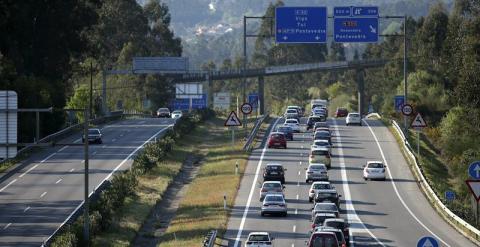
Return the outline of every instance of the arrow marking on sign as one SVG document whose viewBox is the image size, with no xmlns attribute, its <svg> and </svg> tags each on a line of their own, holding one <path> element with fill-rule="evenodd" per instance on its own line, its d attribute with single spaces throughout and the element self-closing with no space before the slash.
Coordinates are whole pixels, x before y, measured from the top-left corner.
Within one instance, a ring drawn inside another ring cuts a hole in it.
<svg viewBox="0 0 480 247">
<path fill-rule="evenodd" d="M 289 38 L 286 36 L 284 36 L 283 39 L 286 40 Z"/>
<path fill-rule="evenodd" d="M 376 29 L 371 25 L 369 25 L 370 29 L 372 33 L 376 33 Z"/>
</svg>

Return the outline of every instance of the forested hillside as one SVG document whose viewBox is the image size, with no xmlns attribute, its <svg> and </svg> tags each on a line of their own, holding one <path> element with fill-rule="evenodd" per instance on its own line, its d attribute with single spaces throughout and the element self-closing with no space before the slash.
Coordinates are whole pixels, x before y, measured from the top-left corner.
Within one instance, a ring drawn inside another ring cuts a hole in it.
<svg viewBox="0 0 480 247">
<path fill-rule="evenodd" d="M 56 107 L 85 108 L 87 104 L 90 73 L 93 73 L 94 114 L 101 114 L 99 107 L 101 100 L 101 71 L 105 69 L 131 67 L 132 56 L 180 56 L 182 52 L 181 42 L 170 29 L 170 17 L 168 6 L 158 1 L 147 1 L 142 7 L 134 0 L 107 0 L 103 1 L 91 0 L 70 0 L 66 1 L 0 1 L 0 90 L 8 89 L 17 91 L 19 99 L 19 107 L 26 108 Z M 161 76 L 119 76 L 108 78 L 108 91 L 107 96 L 109 108 L 113 110 L 118 106 L 140 109 L 147 98 L 153 101 L 152 107 L 168 102 L 172 85 Z M 41 132 L 42 136 L 57 130 L 65 125 L 66 118 L 63 112 L 56 112 L 52 115 L 41 115 Z M 31 142 L 34 130 L 31 125 L 34 114 L 20 114 L 20 142 Z"/>
</svg>

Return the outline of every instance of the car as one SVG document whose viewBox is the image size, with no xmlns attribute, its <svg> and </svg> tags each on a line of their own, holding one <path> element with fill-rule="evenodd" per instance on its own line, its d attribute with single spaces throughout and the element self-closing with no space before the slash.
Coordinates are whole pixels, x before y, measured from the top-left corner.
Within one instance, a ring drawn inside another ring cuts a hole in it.
<svg viewBox="0 0 480 247">
<path fill-rule="evenodd" d="M 302 117 L 304 112 L 304 109 L 302 107 L 298 106 L 288 106 L 287 109 L 296 109 L 298 113 L 299 117 Z"/>
<path fill-rule="evenodd" d="M 316 122 L 314 125 L 313 129 L 315 129 L 319 127 L 322 127 L 329 128 L 329 126 L 327 122 Z"/>
<path fill-rule="evenodd" d="M 331 154 L 329 148 L 323 147 L 313 147 L 315 148 L 311 149 L 309 159 L 309 163 L 320 163 L 325 164 L 327 168 L 331 168 Z"/>
<path fill-rule="evenodd" d="M 331 135 L 331 130 L 327 127 L 314 127 L 314 133 L 320 131 L 326 131 L 330 133 Z"/>
<path fill-rule="evenodd" d="M 311 149 L 313 149 L 317 147 L 323 147 L 327 148 L 331 151 L 332 146 L 329 141 L 324 139 L 319 139 L 321 140 L 314 140 L 312 146 L 311 144 Z"/>
<path fill-rule="evenodd" d="M 310 116 L 309 118 L 308 116 L 307 125 L 307 130 L 312 129 L 315 124 L 315 123 L 320 122 L 324 122 L 326 121 L 321 121 L 324 119 L 319 116 Z"/>
<path fill-rule="evenodd" d="M 386 178 L 386 165 L 385 165 L 380 161 L 367 161 L 367 164 L 363 166 L 363 176 L 364 180 L 368 180 L 369 179 L 373 180 L 376 179 L 385 180 Z"/>
<path fill-rule="evenodd" d="M 346 247 L 347 245 L 347 243 L 342 230 L 337 229 L 332 227 L 319 226 L 314 229 L 314 232 L 331 232 L 335 234 L 337 239 L 338 247 Z"/>
<path fill-rule="evenodd" d="M 279 132 L 281 132 L 285 134 L 286 139 L 293 141 L 293 132 L 294 132 L 292 128 L 289 126 L 281 125 L 283 126 L 279 126 L 276 131 Z"/>
<path fill-rule="evenodd" d="M 297 119 L 299 118 L 299 114 L 297 109 L 289 108 L 291 109 L 287 109 L 284 114 L 284 117 L 288 119 L 288 118 L 292 118 Z"/>
<path fill-rule="evenodd" d="M 280 194 L 267 194 L 264 199 L 261 208 L 261 216 L 263 216 L 267 214 L 279 214 L 283 216 L 287 216 L 288 213 L 287 206 L 284 196 Z"/>
<path fill-rule="evenodd" d="M 314 217 L 311 227 L 313 228 L 311 229 L 315 229 L 316 227 L 323 226 L 325 220 L 330 219 L 336 219 L 337 217 L 335 214 L 331 213 L 317 213 Z"/>
<path fill-rule="evenodd" d="M 310 236 L 309 240 L 306 242 L 306 246 L 309 247 L 338 247 L 338 240 L 335 233 L 331 232 L 313 232 Z"/>
<path fill-rule="evenodd" d="M 307 184 L 311 181 L 328 181 L 329 178 L 326 165 L 325 164 L 317 163 L 312 163 L 307 167 L 309 168 L 305 168 L 306 172 L 305 175 L 305 180 Z"/>
<path fill-rule="evenodd" d="M 317 108 L 319 107 L 312 109 L 312 114 L 310 114 L 314 116 L 317 115 L 322 115 L 326 116 L 327 114 L 327 112 L 325 108 Z"/>
<path fill-rule="evenodd" d="M 335 117 L 346 117 L 348 114 L 348 110 L 345 108 L 337 108 L 335 113 Z"/>
<path fill-rule="evenodd" d="M 268 163 L 265 167 L 264 169 L 263 176 L 264 181 L 278 181 L 282 183 L 283 185 L 285 182 L 285 171 L 287 171 L 288 170 L 281 165 L 282 164 L 274 163 Z"/>
<path fill-rule="evenodd" d="M 272 132 L 269 136 L 268 140 L 267 145 L 268 148 L 277 147 L 287 148 L 286 138 L 284 133 L 282 132 Z"/>
<path fill-rule="evenodd" d="M 350 233 L 349 229 L 350 225 L 347 223 L 345 219 L 339 218 L 332 219 L 334 218 L 330 219 L 326 219 L 323 224 L 323 225 L 327 227 L 331 227 L 339 229 L 343 231 L 346 242 L 348 246 L 349 244 Z"/>
<path fill-rule="evenodd" d="M 267 232 L 250 232 L 245 243 L 245 247 L 272 247 L 274 238 L 270 236 L 271 235 Z"/>
<path fill-rule="evenodd" d="M 335 189 L 335 188 L 330 182 L 326 181 L 315 181 L 317 182 L 313 182 L 309 190 L 309 202 L 312 202 L 316 193 L 320 192 L 319 191 Z"/>
<path fill-rule="evenodd" d="M 180 118 L 184 115 L 183 114 L 181 110 L 176 110 L 171 113 L 171 118 L 173 119 Z"/>
<path fill-rule="evenodd" d="M 359 113 L 348 113 L 347 117 L 346 118 L 346 124 L 347 126 L 352 125 L 357 125 L 361 126 L 362 125 L 361 121 L 361 117 Z"/>
<path fill-rule="evenodd" d="M 316 131 L 313 136 L 313 140 L 327 140 L 331 145 L 331 135 L 330 131 L 320 130 L 321 131 Z"/>
<path fill-rule="evenodd" d="M 162 118 L 170 118 L 171 116 L 170 110 L 167 108 L 159 108 L 157 111 L 157 117 Z"/>
<path fill-rule="evenodd" d="M 100 144 L 103 142 L 102 139 L 102 134 L 100 130 L 101 129 L 94 128 L 92 129 L 88 129 L 88 142 L 91 143 L 96 143 Z M 85 137 L 83 134 L 82 138 L 82 142 L 85 142 Z"/>
<path fill-rule="evenodd" d="M 298 119 L 290 118 L 289 118 L 285 120 L 284 125 L 291 127 L 295 133 L 299 133 L 300 131 L 300 125 Z"/>
<path fill-rule="evenodd" d="M 260 201 L 263 201 L 266 195 L 269 194 L 282 194 L 283 196 L 284 190 L 284 186 L 278 181 L 264 181 L 260 189 L 259 198 Z"/>
<path fill-rule="evenodd" d="M 336 204 L 337 208 L 340 208 L 340 201 L 341 195 L 339 195 L 335 189 L 331 189 L 333 190 L 326 190 L 318 191 L 315 195 L 314 199 L 314 203 L 331 202 Z"/>
<path fill-rule="evenodd" d="M 332 213 L 339 217 L 340 215 L 338 208 L 336 204 L 331 202 L 322 202 L 320 203 L 316 203 L 312 209 L 312 222 L 314 218 L 314 216 L 318 213 Z"/>
</svg>

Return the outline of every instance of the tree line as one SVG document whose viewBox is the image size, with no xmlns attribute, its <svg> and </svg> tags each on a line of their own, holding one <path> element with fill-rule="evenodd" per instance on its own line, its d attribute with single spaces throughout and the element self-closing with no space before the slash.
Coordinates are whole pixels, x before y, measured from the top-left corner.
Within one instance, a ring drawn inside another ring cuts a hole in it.
<svg viewBox="0 0 480 247">
<path fill-rule="evenodd" d="M 0 90 L 13 90 L 18 93 L 19 108 L 42 108 L 52 106 L 56 108 L 84 108 L 88 106 L 90 74 L 93 74 L 94 114 L 100 115 L 102 70 L 130 67 L 133 56 L 181 56 L 182 52 L 181 40 L 175 37 L 173 31 L 169 29 L 171 19 L 168 6 L 157 0 L 151 0 L 141 6 L 134 0 L 85 0 L 39 1 L 30 0 L 26 1 L 0 1 Z M 133 109 L 142 109 L 146 98 L 151 100 L 150 108 L 166 104 L 171 96 L 172 84 L 163 77 L 154 75 L 146 76 L 109 76 L 107 95 L 107 104 L 112 111 L 119 105 Z M 66 125 L 68 118 L 65 112 L 58 111 L 51 114 L 41 114 L 41 130 L 42 136 L 56 131 Z M 21 113 L 19 117 L 19 141 L 32 142 L 35 131 L 31 126 L 35 114 Z"/>
</svg>

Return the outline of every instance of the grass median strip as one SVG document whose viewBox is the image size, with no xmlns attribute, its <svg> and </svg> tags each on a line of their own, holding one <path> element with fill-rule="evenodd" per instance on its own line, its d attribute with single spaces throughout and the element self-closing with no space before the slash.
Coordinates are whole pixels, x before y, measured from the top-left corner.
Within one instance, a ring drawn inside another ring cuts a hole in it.
<svg viewBox="0 0 480 247">
<path fill-rule="evenodd" d="M 244 142 L 239 140 L 243 135 L 237 132 L 235 146 L 232 146 L 231 131 L 223 127 L 223 119 L 217 119 L 207 122 L 203 128 L 198 128 L 192 135 L 197 136 L 200 140 L 193 144 L 193 149 L 204 157 L 204 163 L 200 169 L 199 173 L 188 189 L 187 193 L 180 205 L 176 215 L 166 232 L 162 237 L 159 246 L 163 247 L 176 246 L 200 246 L 205 235 L 210 229 L 217 229 L 221 235 L 226 231 L 227 222 L 228 222 L 229 211 L 223 209 L 223 198 L 226 194 L 228 208 L 232 207 L 240 184 L 241 176 L 244 172 L 248 155 L 242 149 Z M 237 161 L 239 165 L 239 174 L 235 175 L 235 165 Z"/>
</svg>

